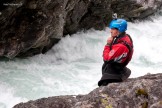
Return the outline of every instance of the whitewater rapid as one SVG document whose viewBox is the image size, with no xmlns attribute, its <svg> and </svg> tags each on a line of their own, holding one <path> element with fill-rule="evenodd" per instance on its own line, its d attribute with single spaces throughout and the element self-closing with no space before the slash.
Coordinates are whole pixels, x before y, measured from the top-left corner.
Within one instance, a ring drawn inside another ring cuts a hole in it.
<svg viewBox="0 0 162 108">
<path fill-rule="evenodd" d="M 94 29 L 84 32 L 82 31 L 70 36 L 66 36 L 46 54 L 41 54 L 31 57 L 23 59 L 5 60 L 0 60 L 0 108 L 11 108 L 16 104 L 20 102 L 26 102 L 26 101 L 45 97 L 63 95 L 71 95 L 84 94 L 88 93 L 94 89 L 98 87 L 97 83 L 101 76 L 101 69 L 103 61 L 102 56 L 103 49 L 107 39 L 110 34 L 109 28 L 104 29 L 106 30 L 101 31 L 93 30 Z M 161 42 L 162 38 L 162 16 L 154 16 L 151 20 L 143 21 L 145 22 L 128 23 L 128 28 L 127 33 L 130 34 L 134 42 L 134 54 L 132 59 L 128 66 L 132 71 L 131 78 L 140 76 L 144 75 L 148 73 L 162 73 L 162 56 L 161 58 L 162 50 L 162 46 Z"/>
</svg>

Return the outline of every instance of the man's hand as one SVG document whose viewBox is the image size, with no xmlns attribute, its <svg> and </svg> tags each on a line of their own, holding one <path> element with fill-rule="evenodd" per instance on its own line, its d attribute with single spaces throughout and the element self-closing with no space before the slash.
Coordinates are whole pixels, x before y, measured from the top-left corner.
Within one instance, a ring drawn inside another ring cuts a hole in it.
<svg viewBox="0 0 162 108">
<path fill-rule="evenodd" d="M 107 41 L 107 45 L 111 45 L 111 44 L 113 41 L 114 37 L 110 36 L 111 37 L 108 37 Z"/>
</svg>

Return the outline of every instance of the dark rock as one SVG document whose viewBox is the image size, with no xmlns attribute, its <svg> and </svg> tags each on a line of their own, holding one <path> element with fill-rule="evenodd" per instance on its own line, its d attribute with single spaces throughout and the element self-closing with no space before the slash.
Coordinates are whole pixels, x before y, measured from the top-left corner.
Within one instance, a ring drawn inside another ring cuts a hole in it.
<svg viewBox="0 0 162 108">
<path fill-rule="evenodd" d="M 71 108 L 73 103 L 75 102 L 72 102 L 76 99 L 75 98 L 71 96 L 63 96 L 63 98 L 61 97 L 52 97 L 39 99 L 36 101 L 29 101 L 28 104 L 25 104 L 25 107 L 23 103 L 21 103 L 17 106 L 14 107 L 21 108 Z"/>
<path fill-rule="evenodd" d="M 136 78 L 128 79 L 127 81 L 119 83 L 112 83 L 107 86 L 103 86 L 99 88 L 97 88 L 88 94 L 87 95 L 67 96 L 58 96 L 46 98 L 39 99 L 34 101 L 30 101 L 25 103 L 21 103 L 14 106 L 13 108 L 161 108 L 162 106 L 162 85 L 161 87 L 162 79 L 162 74 L 151 74 Z"/>
<path fill-rule="evenodd" d="M 126 0 L 128 1 L 122 0 L 52 0 L 54 1 L 48 0 L 1 0 L 0 5 L 0 55 L 1 57 L 6 56 L 4 57 L 10 58 L 26 56 L 31 56 L 37 54 L 46 52 L 64 36 L 68 34 L 73 34 L 80 30 L 86 30 L 92 28 L 102 30 L 109 25 L 108 24 L 112 19 L 111 17 L 113 13 L 117 13 L 121 17 L 125 18 L 129 21 L 135 21 L 133 20 L 143 19 L 153 14 L 162 7 L 162 0 Z"/>
</svg>

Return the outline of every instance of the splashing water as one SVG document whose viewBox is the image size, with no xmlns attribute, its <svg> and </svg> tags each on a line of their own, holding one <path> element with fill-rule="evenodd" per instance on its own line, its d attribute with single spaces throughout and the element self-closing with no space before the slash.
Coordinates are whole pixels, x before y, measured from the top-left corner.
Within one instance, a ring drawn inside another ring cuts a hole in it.
<svg viewBox="0 0 162 108">
<path fill-rule="evenodd" d="M 108 27 L 106 30 L 100 31 L 94 30 L 90 30 L 86 32 L 79 32 L 71 36 L 67 36 L 64 38 L 47 53 L 24 59 L 15 59 L 11 61 L 4 61 L 6 60 L 0 62 L 0 108 L 10 108 L 16 104 L 20 102 L 26 102 L 26 101 L 40 98 L 44 97 L 60 95 L 70 95 L 85 94 L 89 92 L 97 87 L 97 83 L 101 76 L 101 69 L 103 61 L 102 56 L 103 49 L 106 42 L 107 38 L 110 34 Z M 132 59 L 128 66 L 132 71 L 131 77 L 136 77 L 144 75 L 148 73 L 158 73 L 162 72 L 162 60 L 161 56 L 162 50 L 161 51 L 162 46 L 161 42 L 162 38 L 161 33 L 162 35 L 161 27 L 162 29 L 162 16 L 153 17 L 153 21 L 149 21 L 134 23 L 128 23 L 128 28 L 127 33 L 130 34 L 134 42 L 134 54 Z"/>
</svg>

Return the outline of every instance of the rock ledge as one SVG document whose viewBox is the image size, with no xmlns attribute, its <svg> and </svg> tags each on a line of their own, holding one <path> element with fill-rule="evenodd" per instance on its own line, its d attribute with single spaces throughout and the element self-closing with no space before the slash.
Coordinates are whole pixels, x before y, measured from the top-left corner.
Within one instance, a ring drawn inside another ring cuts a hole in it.
<svg viewBox="0 0 162 108">
<path fill-rule="evenodd" d="M 20 103 L 13 107 L 14 108 L 162 108 L 162 85 L 161 87 L 162 81 L 162 74 L 158 73 L 160 74 L 150 74 L 136 78 L 128 79 L 127 81 L 120 83 L 113 83 L 108 85 L 108 86 L 97 88 L 88 94 L 86 95 L 66 96 L 57 96 L 39 99 L 34 101 L 30 101 L 25 103 Z"/>
</svg>

